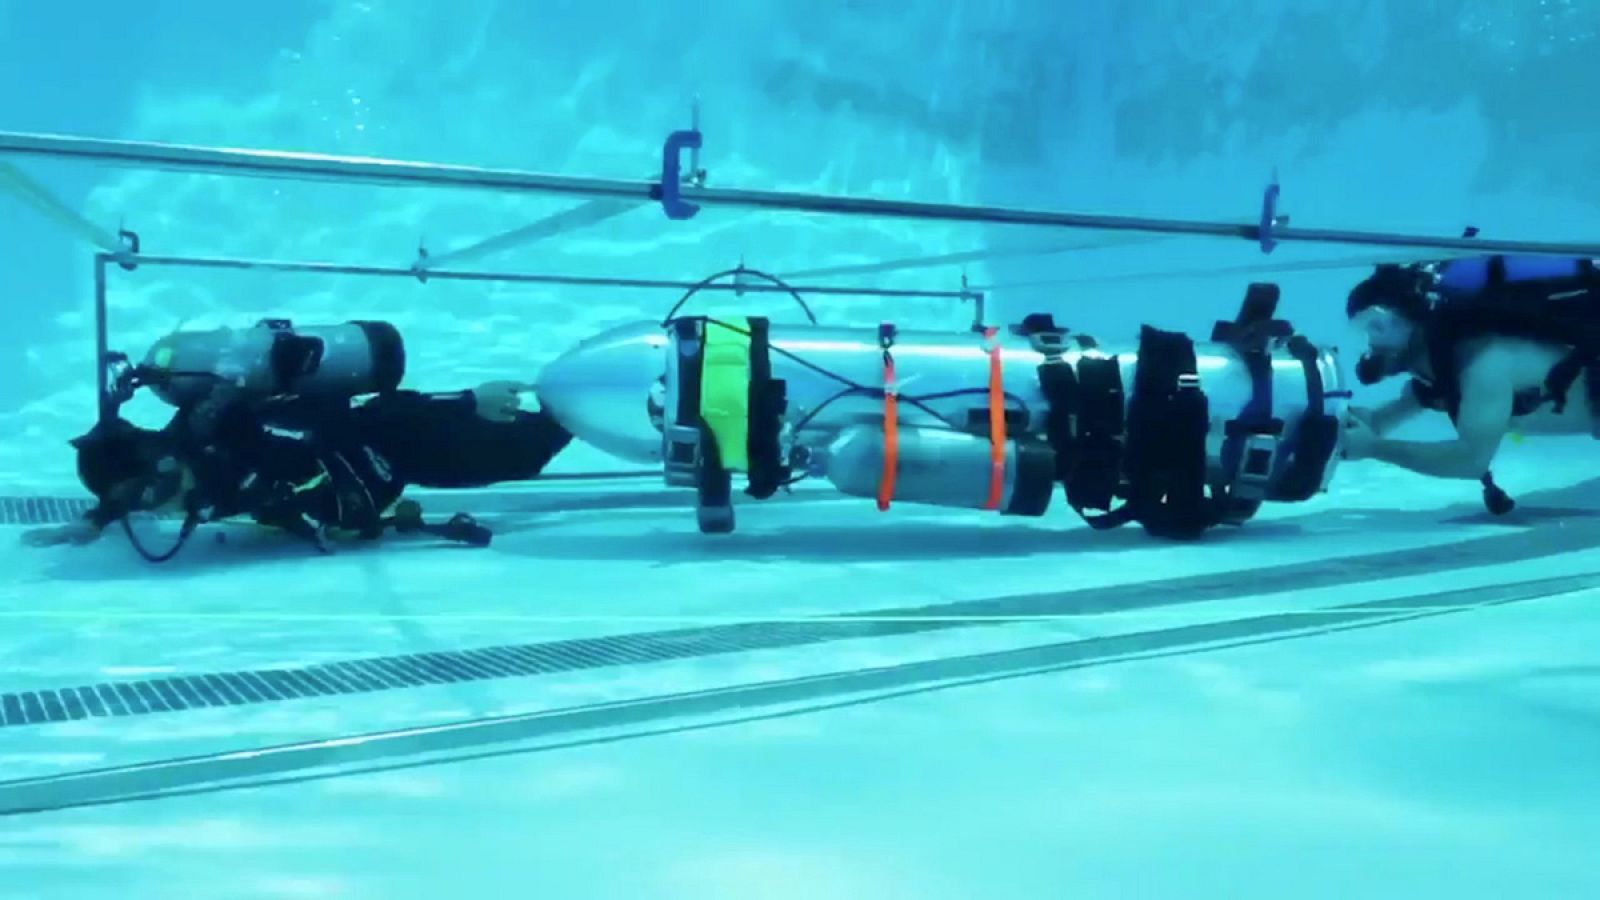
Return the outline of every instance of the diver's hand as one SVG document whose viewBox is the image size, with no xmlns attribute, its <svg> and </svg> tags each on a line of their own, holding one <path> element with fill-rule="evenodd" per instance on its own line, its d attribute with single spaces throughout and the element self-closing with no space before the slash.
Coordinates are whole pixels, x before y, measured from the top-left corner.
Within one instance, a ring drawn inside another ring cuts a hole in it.
<svg viewBox="0 0 1600 900">
<path fill-rule="evenodd" d="M 39 548 L 68 544 L 76 546 L 84 546 L 97 540 L 103 532 L 88 520 L 79 520 L 65 525 L 35 529 L 25 532 L 22 536 L 23 543 L 29 546 Z"/>
<path fill-rule="evenodd" d="M 497 381 L 483 384 L 473 390 L 477 415 L 488 420 L 498 422 L 511 422 L 521 409 L 521 394 L 530 393 L 534 390 L 533 384 L 511 381 Z"/>
<path fill-rule="evenodd" d="M 1367 420 L 1353 415 L 1346 420 L 1342 440 L 1342 457 L 1347 460 L 1357 460 L 1370 458 L 1378 440 L 1376 432 Z"/>
</svg>

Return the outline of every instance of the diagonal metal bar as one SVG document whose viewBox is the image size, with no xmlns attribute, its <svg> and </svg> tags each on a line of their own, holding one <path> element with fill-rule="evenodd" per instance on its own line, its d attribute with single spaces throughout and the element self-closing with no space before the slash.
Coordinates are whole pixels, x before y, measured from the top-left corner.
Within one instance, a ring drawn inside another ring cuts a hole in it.
<svg viewBox="0 0 1600 900">
<path fill-rule="evenodd" d="M 822 267 L 785 273 L 782 277 L 786 279 L 828 277 L 887 273 L 1006 258 L 1040 257 L 1073 252 L 1156 243 L 1173 239 L 1162 235 L 1123 235 L 1109 236 L 1103 240 L 1033 247 L 973 250 L 915 257 L 907 257 L 868 263 Z"/>
<path fill-rule="evenodd" d="M 40 184 L 12 164 L 0 161 L 0 187 L 8 190 L 20 200 L 34 207 L 36 211 L 65 227 L 81 238 L 107 252 L 116 253 L 125 249 L 120 240 L 112 233 L 96 225 L 61 201 Z"/>
<path fill-rule="evenodd" d="M 570 231 L 595 225 L 638 208 L 641 204 L 610 200 L 591 200 L 528 224 L 457 249 L 437 255 L 422 253 L 412 267 L 417 273 L 429 273 L 448 266 L 470 261 Z"/>
</svg>

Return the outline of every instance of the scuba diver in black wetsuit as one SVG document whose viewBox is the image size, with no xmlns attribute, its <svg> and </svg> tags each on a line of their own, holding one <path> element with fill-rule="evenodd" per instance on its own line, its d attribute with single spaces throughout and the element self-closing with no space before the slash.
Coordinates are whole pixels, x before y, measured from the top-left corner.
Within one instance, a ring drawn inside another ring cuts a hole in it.
<svg viewBox="0 0 1600 900">
<path fill-rule="evenodd" d="M 1412 381 L 1397 399 L 1375 410 L 1354 410 L 1343 439 L 1346 459 L 1372 458 L 1436 478 L 1482 480 L 1491 510 L 1509 509 L 1509 502 L 1487 472 L 1502 440 L 1511 432 L 1600 435 L 1600 275 L 1593 260 L 1493 255 L 1406 266 L 1382 265 L 1348 294 L 1347 316 L 1366 336 L 1368 348 L 1357 367 L 1358 380 L 1370 385 L 1393 376 L 1409 375 Z M 1437 442 L 1395 441 L 1386 434 L 1424 410 L 1444 412 L 1456 426 L 1457 439 Z"/>
<path fill-rule="evenodd" d="M 170 558 L 199 523 L 244 516 L 302 537 L 326 552 L 325 537 L 342 532 L 373 540 L 389 527 L 401 532 L 425 532 L 477 545 L 488 544 L 488 531 L 462 514 L 439 526 L 422 522 L 418 505 L 402 497 L 407 486 L 448 489 L 535 479 L 572 437 L 548 412 L 519 410 L 520 397 L 531 385 L 497 381 L 466 392 L 431 394 L 399 389 L 405 357 L 398 333 L 384 323 L 358 322 L 326 328 L 294 329 L 286 322 L 269 319 L 254 328 L 171 335 L 155 346 L 144 364 L 125 369 L 109 392 L 115 403 L 126 401 L 136 387 L 150 387 L 179 409 L 162 430 L 138 428 L 113 412 L 74 442 L 81 481 L 98 503 L 79 522 L 28 532 L 23 540 L 36 546 L 94 541 L 107 526 L 126 517 L 140 510 L 183 514 L 183 536 L 166 556 L 152 556 L 134 539 L 135 547 L 152 562 Z"/>
<path fill-rule="evenodd" d="M 147 430 L 116 417 L 77 440 L 79 478 L 99 502 L 81 520 L 60 527 L 30 531 L 24 539 L 35 546 L 92 542 L 111 524 L 135 511 L 183 513 L 187 532 L 201 522 L 244 516 L 303 537 L 326 551 L 325 537 L 339 531 L 374 540 L 388 527 L 401 531 L 427 531 L 446 538 L 482 545 L 489 534 L 468 516 L 458 515 L 443 526 L 424 526 L 412 502 L 401 500 L 407 486 L 449 489 L 535 479 L 572 437 L 544 411 L 530 412 L 516 408 L 525 384 L 495 383 L 449 395 L 396 390 L 355 404 L 289 398 L 258 405 L 235 404 L 213 412 L 198 408 L 180 411 L 163 430 Z"/>
</svg>

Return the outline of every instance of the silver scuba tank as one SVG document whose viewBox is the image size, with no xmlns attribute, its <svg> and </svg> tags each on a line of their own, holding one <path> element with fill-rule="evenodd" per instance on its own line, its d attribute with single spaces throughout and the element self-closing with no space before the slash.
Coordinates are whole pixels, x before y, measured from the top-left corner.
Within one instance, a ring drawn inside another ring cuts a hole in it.
<svg viewBox="0 0 1600 900">
<path fill-rule="evenodd" d="M 357 321 L 328 325 L 295 326 L 287 320 L 266 319 L 252 327 L 175 332 L 156 341 L 140 365 L 140 378 L 167 404 L 184 408 L 207 398 L 222 384 L 237 398 L 248 401 L 289 394 L 308 396 L 350 396 L 394 390 L 404 377 L 406 359 L 403 339 L 393 324 L 377 321 Z"/>
</svg>

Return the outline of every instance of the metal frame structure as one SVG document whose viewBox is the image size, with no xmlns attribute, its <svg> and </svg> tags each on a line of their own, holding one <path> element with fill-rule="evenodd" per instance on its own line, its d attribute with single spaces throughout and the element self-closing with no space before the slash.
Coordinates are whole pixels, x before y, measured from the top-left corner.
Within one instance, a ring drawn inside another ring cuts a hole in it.
<svg viewBox="0 0 1600 900">
<path fill-rule="evenodd" d="M 718 285 L 657 280 L 452 270 L 442 266 L 600 222 L 643 205 L 657 203 L 670 221 L 691 219 L 704 205 L 833 215 L 1249 240 L 1269 255 L 1282 242 L 1358 245 L 1452 254 L 1499 253 L 1600 258 L 1600 243 L 1480 239 L 1475 228 L 1458 237 L 1290 227 L 1278 208 L 1280 189 L 1276 171 L 1262 194 L 1258 220 L 1252 224 L 1110 215 L 743 189 L 707 188 L 699 156 L 703 143 L 696 101 L 691 129 L 671 132 L 663 143 L 659 179 L 621 180 L 375 158 L 224 148 L 0 131 L 0 155 L 62 159 L 194 173 L 362 184 L 464 188 L 524 194 L 542 193 L 586 198 L 586 202 L 531 224 L 433 258 L 423 246 L 409 268 L 290 261 L 143 255 L 136 232 L 122 230 L 115 239 L 64 207 L 6 163 L 0 161 L 0 183 L 10 181 L 20 197 L 101 247 L 94 259 L 97 366 L 101 416 L 107 415 L 106 369 L 108 352 L 106 287 L 108 267 L 161 266 L 448 280 L 633 288 L 670 288 L 892 297 L 946 297 L 975 300 L 977 323 L 983 323 L 983 292 L 963 284 L 957 292 L 808 286 L 792 289 L 783 283 Z M 844 270 L 885 271 L 917 267 L 914 259 Z M 970 253 L 930 257 L 935 262 L 969 261 Z M 681 163 L 684 152 L 690 154 L 687 172 Z"/>
<path fill-rule="evenodd" d="M 100 252 L 94 255 L 94 308 L 97 356 L 96 372 L 101 420 L 108 418 L 112 401 L 107 390 L 107 365 L 109 361 L 109 331 L 108 274 L 112 264 L 129 271 L 145 266 L 153 267 L 335 275 L 380 278 L 416 278 L 423 280 L 681 290 L 686 292 L 781 293 L 799 296 L 806 294 L 833 296 L 973 300 L 976 318 L 980 323 L 983 318 L 983 293 L 970 290 L 930 290 L 827 286 L 792 286 L 785 283 L 754 283 L 742 281 L 722 285 L 707 279 L 699 282 L 495 271 L 475 271 L 404 268 L 322 262 L 219 257 L 147 255 L 132 249 L 115 253 Z M 719 275 L 763 274 L 742 266 Z M 137 240 L 132 232 L 123 231 L 124 239 L 136 248 Z"/>
<path fill-rule="evenodd" d="M 681 151 L 701 148 L 701 133 L 696 129 L 671 133 L 664 144 L 662 175 L 658 181 L 609 179 L 372 158 L 224 148 L 6 132 L 0 132 L 0 155 L 70 159 L 186 172 L 366 184 L 468 188 L 514 193 L 540 193 L 660 204 L 669 220 L 690 219 L 704 206 L 791 211 L 846 216 L 1028 226 L 1048 228 L 1236 238 L 1257 243 L 1266 254 L 1283 242 L 1359 245 L 1417 250 L 1600 257 L 1600 243 L 1497 240 L 1468 236 L 1452 237 L 1349 230 L 1290 227 L 1278 210 L 1279 186 L 1275 175 L 1262 196 L 1260 220 L 1255 224 L 1079 213 L 992 206 L 935 203 L 745 189 L 701 187 L 703 171 L 685 175 L 680 164 Z"/>
</svg>

